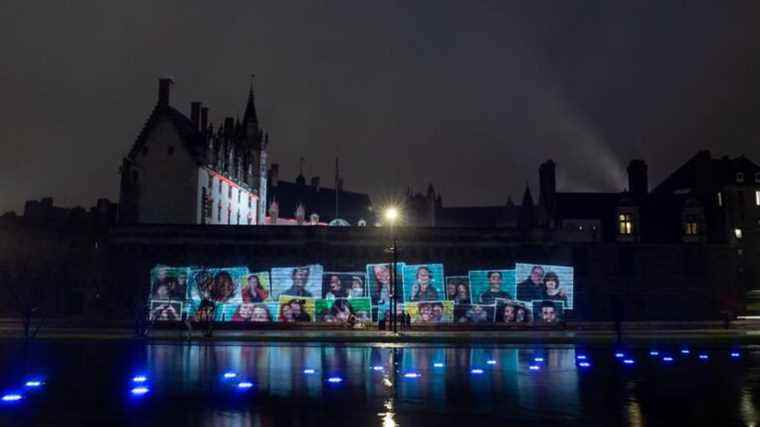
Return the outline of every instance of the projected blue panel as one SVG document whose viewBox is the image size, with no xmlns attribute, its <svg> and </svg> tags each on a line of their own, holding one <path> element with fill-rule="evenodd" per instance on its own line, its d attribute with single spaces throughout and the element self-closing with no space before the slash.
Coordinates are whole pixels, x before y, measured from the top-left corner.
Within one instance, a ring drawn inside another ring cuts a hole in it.
<svg viewBox="0 0 760 427">
<path fill-rule="evenodd" d="M 282 296 L 294 297 L 317 298 L 321 297 L 322 289 L 322 281 L 323 269 L 321 265 L 313 264 L 313 265 L 279 268 L 271 268 L 272 293 L 275 300 L 280 301 Z"/>
<path fill-rule="evenodd" d="M 495 304 L 496 299 L 514 299 L 515 293 L 515 283 L 514 279 L 515 271 L 508 269 L 492 269 L 490 270 L 478 270 L 469 272 L 469 281 L 471 292 L 471 302 L 475 304 Z"/>
<path fill-rule="evenodd" d="M 444 275 L 443 264 L 437 263 L 430 264 L 408 265 L 404 265 L 403 270 L 403 294 L 405 302 L 430 301 L 439 301 L 445 298 L 444 289 Z"/>
</svg>

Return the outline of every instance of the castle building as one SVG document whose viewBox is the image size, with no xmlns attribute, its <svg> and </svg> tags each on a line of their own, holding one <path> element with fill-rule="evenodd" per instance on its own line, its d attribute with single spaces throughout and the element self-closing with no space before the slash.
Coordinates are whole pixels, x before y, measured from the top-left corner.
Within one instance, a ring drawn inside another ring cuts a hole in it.
<svg viewBox="0 0 760 427">
<path fill-rule="evenodd" d="M 550 230 L 553 240 L 563 242 L 716 243 L 739 244 L 746 232 L 760 230 L 760 166 L 743 156 L 714 158 L 705 149 L 696 154 L 650 191 L 647 165 L 643 160 L 635 159 L 628 164 L 628 188 L 619 192 L 557 192 L 555 161 L 547 160 L 539 166 L 539 198 L 536 204 L 527 186 L 520 206 L 516 205 L 510 199 L 503 206 L 444 207 L 441 196 L 430 185 L 425 195 L 409 192 L 406 201 L 410 225 L 440 227 L 510 228 L 521 230 L 529 239 L 543 239 Z"/>
<path fill-rule="evenodd" d="M 158 224 L 211 224 L 248 225 L 263 224 L 266 212 L 267 170 L 268 134 L 260 127 L 256 111 L 253 84 L 250 88 L 242 121 L 229 117 L 216 127 L 208 121 L 208 109 L 199 102 L 191 102 L 189 118 L 170 104 L 173 80 L 163 77 L 159 82 L 157 102 L 145 125 L 122 163 L 119 211 L 119 222 L 123 224 L 149 223 Z"/>
</svg>

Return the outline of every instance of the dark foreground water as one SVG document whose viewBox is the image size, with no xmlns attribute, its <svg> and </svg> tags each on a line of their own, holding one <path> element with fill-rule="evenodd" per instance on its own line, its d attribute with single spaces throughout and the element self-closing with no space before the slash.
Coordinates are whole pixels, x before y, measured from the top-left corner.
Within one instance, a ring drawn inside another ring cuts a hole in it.
<svg viewBox="0 0 760 427">
<path fill-rule="evenodd" d="M 648 347 L 622 351 L 608 348 L 493 347 L 305 345 L 263 344 L 146 344 L 135 342 L 39 342 L 28 347 L 16 342 L 0 343 L 0 389 L 7 400 L 18 394 L 19 401 L 0 401 L 0 426 L 57 425 L 267 426 L 294 425 L 302 426 L 429 425 L 465 427 L 527 425 L 756 425 L 760 416 L 760 353 L 748 348 L 690 348 L 687 355 L 683 347 L 661 348 L 652 356 Z M 134 381 L 144 375 L 144 382 Z"/>
</svg>

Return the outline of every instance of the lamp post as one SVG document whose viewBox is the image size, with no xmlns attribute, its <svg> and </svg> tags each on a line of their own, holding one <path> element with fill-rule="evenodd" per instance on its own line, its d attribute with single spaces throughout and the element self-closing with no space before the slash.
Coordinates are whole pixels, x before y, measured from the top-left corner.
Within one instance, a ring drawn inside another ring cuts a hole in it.
<svg viewBox="0 0 760 427">
<path fill-rule="evenodd" d="M 394 207 L 388 207 L 384 213 L 384 218 L 390 226 L 392 241 L 392 263 L 391 267 L 392 287 L 392 295 L 390 303 L 392 330 L 393 329 L 394 334 L 398 332 L 397 303 L 398 294 L 396 272 L 397 274 L 397 239 L 395 231 L 395 224 L 399 215 L 398 209 Z"/>
</svg>

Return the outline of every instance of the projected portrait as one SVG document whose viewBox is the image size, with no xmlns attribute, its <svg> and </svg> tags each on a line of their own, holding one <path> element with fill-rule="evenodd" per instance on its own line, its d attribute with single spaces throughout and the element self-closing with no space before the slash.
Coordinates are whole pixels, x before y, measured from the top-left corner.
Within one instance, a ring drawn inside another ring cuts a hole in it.
<svg viewBox="0 0 760 427">
<path fill-rule="evenodd" d="M 493 323 L 495 306 L 493 305 L 487 305 L 475 304 L 465 305 L 454 305 L 454 317 L 456 323 L 470 323 L 474 324 L 481 323 Z"/>
<path fill-rule="evenodd" d="M 446 279 L 446 300 L 452 301 L 456 304 L 471 304 L 470 296 L 469 277 L 467 276 L 448 276 Z"/>
<path fill-rule="evenodd" d="M 365 274 L 358 272 L 343 273 L 335 272 L 325 272 L 323 275 L 322 298 L 330 299 L 341 298 L 359 298 L 364 297 L 366 292 L 365 287 Z"/>
<path fill-rule="evenodd" d="M 241 288 L 241 298 L 244 303 L 260 303 L 266 301 L 271 293 L 269 274 L 268 272 L 260 272 L 246 275 Z"/>
<path fill-rule="evenodd" d="M 206 320 L 210 318 L 216 321 L 229 321 L 239 306 L 243 302 L 241 292 L 241 284 L 247 284 L 249 273 L 247 267 L 230 267 L 228 268 L 191 268 L 189 272 L 187 309 L 189 318 L 202 317 Z"/>
<path fill-rule="evenodd" d="M 317 300 L 315 303 L 317 318 L 317 322 L 334 323 L 343 323 L 355 321 L 370 321 L 371 317 L 371 304 L 369 298 L 355 298 L 351 299 L 343 298 L 341 299 L 327 299 Z"/>
<path fill-rule="evenodd" d="M 322 265 L 309 265 L 296 267 L 276 268 L 271 269 L 272 293 L 278 301 L 280 296 L 304 297 L 307 298 L 320 297 L 322 292 Z"/>
<path fill-rule="evenodd" d="M 295 322 L 312 322 L 314 318 L 315 306 L 315 300 L 312 298 L 295 298 L 284 295 L 280 297 L 279 304 L 279 321 L 288 323 Z"/>
<path fill-rule="evenodd" d="M 273 322 L 276 317 L 277 316 L 272 314 L 270 304 L 262 303 L 258 303 L 244 302 L 239 305 L 230 319 L 233 322 Z M 274 304 L 274 308 L 276 312 L 277 304 Z"/>
<path fill-rule="evenodd" d="M 378 306 L 388 304 L 392 295 L 392 290 L 393 276 L 391 273 L 391 264 L 368 264 L 366 268 L 366 283 L 373 305 Z M 397 263 L 397 284 L 399 289 L 402 289 L 402 274 L 405 263 Z"/>
<path fill-rule="evenodd" d="M 423 265 L 405 265 L 403 269 L 404 301 L 414 302 L 421 301 L 437 301 L 444 299 L 443 288 L 444 283 L 443 276 L 443 264 L 425 264 Z"/>
<path fill-rule="evenodd" d="M 527 302 L 512 300 L 497 299 L 496 302 L 495 319 L 495 323 L 518 324 L 527 324 L 532 322 L 532 304 Z"/>
<path fill-rule="evenodd" d="M 494 304 L 496 299 L 513 299 L 515 293 L 514 270 L 502 269 L 500 270 L 495 269 L 491 270 L 469 271 L 469 280 L 471 292 L 471 302 L 479 304 Z"/>
<path fill-rule="evenodd" d="M 517 282 L 517 294 L 516 299 L 524 301 L 541 300 L 549 300 L 562 302 L 565 309 L 573 309 L 574 267 L 542 264 L 533 264 L 517 263 L 515 269 L 515 275 Z"/>
<path fill-rule="evenodd" d="M 150 305 L 149 320 L 158 321 L 179 321 L 182 317 L 182 303 L 178 302 L 167 302 L 153 301 Z"/>
<path fill-rule="evenodd" d="M 403 310 L 410 316 L 412 323 L 424 324 L 425 323 L 452 323 L 454 314 L 454 305 L 453 301 L 433 301 L 429 302 L 424 302 L 406 303 Z"/>
<path fill-rule="evenodd" d="M 164 266 L 156 266 L 151 272 L 151 298 L 157 300 L 167 300 L 184 301 L 186 297 L 187 284 L 188 280 L 188 269 Z"/>
<path fill-rule="evenodd" d="M 559 301 L 545 300 L 532 301 L 532 305 L 534 314 L 534 321 L 538 324 L 552 324 L 560 322 L 564 320 L 564 313 L 563 302 Z"/>
</svg>

